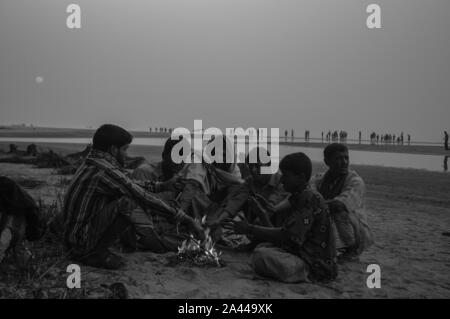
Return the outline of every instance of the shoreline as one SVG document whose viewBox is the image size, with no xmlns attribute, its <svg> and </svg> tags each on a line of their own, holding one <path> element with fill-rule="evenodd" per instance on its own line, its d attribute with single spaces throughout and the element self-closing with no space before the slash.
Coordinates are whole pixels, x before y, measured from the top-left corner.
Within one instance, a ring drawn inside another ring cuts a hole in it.
<svg viewBox="0 0 450 319">
<path fill-rule="evenodd" d="M 73 153 L 79 152 L 84 150 L 86 146 L 85 144 L 69 143 L 58 143 L 44 142 L 36 144 L 40 152 L 45 152 L 51 150 L 56 153 L 63 156 Z M 163 146 L 142 145 L 135 145 L 131 144 L 129 148 L 128 154 L 133 157 L 142 156 L 148 161 L 156 161 L 160 160 Z M 404 172 L 413 171 L 421 172 L 429 174 L 447 174 L 447 172 L 413 168 L 406 168 L 377 165 L 357 164 L 351 164 L 352 167 L 359 168 L 374 168 L 400 170 Z M 0 151 L 7 152 L 10 143 L 6 142 L 0 141 Z M 16 142 L 16 144 L 20 150 L 26 150 L 26 147 L 31 143 L 25 142 Z M 325 168 L 324 162 L 312 160 L 314 166 L 321 166 Z"/>
<path fill-rule="evenodd" d="M 54 128 L 27 128 L 29 127 L 7 128 L 4 127 L 0 129 L 0 137 L 5 138 L 91 138 L 96 130 L 90 129 L 76 129 Z M 354 151 L 382 152 L 387 153 L 398 153 L 424 155 L 433 155 L 450 156 L 450 150 L 446 151 L 443 146 L 431 145 L 392 145 L 380 144 L 376 145 L 366 144 L 351 144 L 347 144 L 349 150 Z M 286 139 L 280 135 L 279 142 L 280 145 L 301 147 L 322 148 L 329 144 L 328 142 L 314 141 L 306 142 L 301 138 L 294 138 L 298 141 L 292 142 L 290 136 Z M 135 138 L 167 138 L 171 135 L 168 133 L 134 131 L 130 131 Z M 23 142 L 13 142 L 18 144 Z M 0 142 L 1 143 L 9 143 L 7 142 Z"/>
</svg>

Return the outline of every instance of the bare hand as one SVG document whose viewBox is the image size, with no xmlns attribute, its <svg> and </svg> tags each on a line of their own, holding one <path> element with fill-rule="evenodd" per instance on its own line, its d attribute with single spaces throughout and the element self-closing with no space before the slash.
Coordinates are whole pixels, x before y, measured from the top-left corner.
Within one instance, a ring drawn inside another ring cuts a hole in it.
<svg viewBox="0 0 450 319">
<path fill-rule="evenodd" d="M 223 224 L 225 220 L 227 220 L 229 217 L 229 213 L 225 211 L 223 209 L 221 213 L 220 213 L 218 218 L 212 220 L 208 220 L 207 218 L 206 222 L 207 226 L 212 230 L 214 230 Z"/>
<path fill-rule="evenodd" d="M 199 222 L 193 219 L 191 219 L 190 226 L 189 224 L 191 230 L 194 234 L 194 236 L 198 238 L 202 241 L 205 239 L 205 235 L 204 230 Z"/>
<path fill-rule="evenodd" d="M 224 227 L 231 230 L 233 232 L 237 234 L 244 234 L 244 235 L 252 233 L 251 232 L 251 225 L 245 220 L 240 221 L 228 220 L 228 221 L 224 223 Z"/>
</svg>

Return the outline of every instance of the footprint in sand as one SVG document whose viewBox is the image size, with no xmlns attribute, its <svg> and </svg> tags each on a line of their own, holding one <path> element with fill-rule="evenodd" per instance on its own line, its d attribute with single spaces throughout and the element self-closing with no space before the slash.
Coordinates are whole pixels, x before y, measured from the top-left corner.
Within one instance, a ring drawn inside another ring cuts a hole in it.
<svg viewBox="0 0 450 319">
<path fill-rule="evenodd" d="M 183 267 L 179 267 L 181 268 L 177 268 L 176 272 L 181 275 L 183 279 L 192 280 L 193 280 L 199 277 L 199 275 L 197 271 L 191 268 Z"/>
</svg>

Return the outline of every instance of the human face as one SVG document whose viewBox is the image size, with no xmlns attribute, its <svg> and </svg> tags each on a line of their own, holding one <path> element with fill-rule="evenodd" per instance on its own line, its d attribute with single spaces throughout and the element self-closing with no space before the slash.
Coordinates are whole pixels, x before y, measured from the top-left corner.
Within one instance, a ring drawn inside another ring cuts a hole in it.
<svg viewBox="0 0 450 319">
<path fill-rule="evenodd" d="M 127 156 L 127 152 L 128 150 L 129 144 L 127 144 L 121 147 L 112 146 L 111 149 L 111 153 L 116 159 L 120 165 L 124 166 L 125 164 L 125 160 Z"/>
<path fill-rule="evenodd" d="M 281 182 L 283 185 L 285 190 L 290 193 L 294 193 L 298 191 L 302 191 L 306 186 L 307 183 L 305 179 L 303 174 L 299 175 L 291 171 L 287 170 L 285 171 L 281 171 L 282 175 L 281 178 Z"/>
<path fill-rule="evenodd" d="M 268 184 L 271 178 L 271 175 L 269 174 L 261 174 L 261 167 L 266 166 L 270 166 L 270 165 L 250 164 L 249 165 L 249 169 L 252 176 L 255 182 L 259 185 L 264 185 Z"/>
<path fill-rule="evenodd" d="M 348 151 L 343 151 L 345 152 L 335 152 L 331 157 L 331 158 L 325 160 L 326 165 L 328 166 L 332 174 L 336 176 L 343 175 L 348 173 L 349 161 L 349 156 Z"/>
</svg>

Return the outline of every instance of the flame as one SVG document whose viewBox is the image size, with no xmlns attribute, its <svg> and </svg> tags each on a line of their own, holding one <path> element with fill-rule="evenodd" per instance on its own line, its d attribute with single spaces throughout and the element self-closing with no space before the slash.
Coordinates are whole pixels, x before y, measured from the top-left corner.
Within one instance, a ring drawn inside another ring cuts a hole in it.
<svg viewBox="0 0 450 319">
<path fill-rule="evenodd" d="M 183 241 L 181 247 L 178 247 L 178 255 L 187 254 L 195 254 L 199 261 L 208 261 L 208 259 L 215 262 L 220 268 L 220 264 L 219 257 L 221 256 L 222 252 L 217 251 L 214 246 L 215 244 L 212 239 L 210 235 L 210 228 L 206 228 L 204 232 L 205 238 L 203 242 L 200 242 L 194 238 L 191 233 L 190 238 Z M 202 225 L 205 224 L 206 216 L 202 217 Z"/>
</svg>

